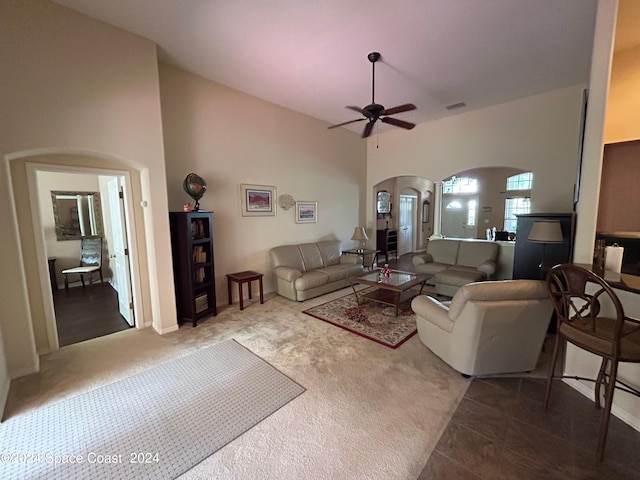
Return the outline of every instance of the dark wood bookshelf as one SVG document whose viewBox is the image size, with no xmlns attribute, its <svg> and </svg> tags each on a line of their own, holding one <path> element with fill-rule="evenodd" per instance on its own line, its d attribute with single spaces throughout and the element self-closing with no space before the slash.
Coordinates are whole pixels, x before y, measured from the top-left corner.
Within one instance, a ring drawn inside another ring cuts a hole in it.
<svg viewBox="0 0 640 480">
<path fill-rule="evenodd" d="M 199 211 L 195 212 L 170 212 L 170 223 L 174 277 L 178 323 L 190 322 L 194 328 L 200 320 L 208 316 L 217 315 L 215 283 L 213 224 L 213 217 L 212 212 Z"/>
</svg>

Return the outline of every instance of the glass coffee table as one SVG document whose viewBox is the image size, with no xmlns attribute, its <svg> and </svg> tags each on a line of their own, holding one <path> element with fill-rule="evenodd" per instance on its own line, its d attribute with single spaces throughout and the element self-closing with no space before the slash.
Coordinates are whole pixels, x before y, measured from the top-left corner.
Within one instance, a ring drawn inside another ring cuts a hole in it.
<svg viewBox="0 0 640 480">
<path fill-rule="evenodd" d="M 379 268 L 372 272 L 360 277 L 351 277 L 348 279 L 353 289 L 358 305 L 363 304 L 365 300 L 370 300 L 395 307 L 395 315 L 397 316 L 401 304 L 421 294 L 426 282 L 431 276 L 417 274 L 406 272 L 393 270 L 388 278 L 381 275 Z M 376 288 L 373 290 L 363 294 L 359 294 L 355 287 L 359 284 L 366 285 Z M 412 287 L 420 285 L 420 291 L 412 290 Z"/>
</svg>

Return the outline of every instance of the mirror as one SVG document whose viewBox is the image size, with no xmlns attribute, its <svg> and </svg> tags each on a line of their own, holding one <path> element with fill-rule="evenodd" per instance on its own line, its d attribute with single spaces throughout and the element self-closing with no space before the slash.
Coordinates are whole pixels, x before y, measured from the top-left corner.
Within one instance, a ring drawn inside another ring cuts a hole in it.
<svg viewBox="0 0 640 480">
<path fill-rule="evenodd" d="M 422 206 L 422 223 L 428 223 L 429 221 L 429 210 L 430 204 L 428 200 L 424 200 Z"/>
<path fill-rule="evenodd" d="M 103 236 L 102 221 L 102 214 L 100 200 L 100 196 L 98 192 L 82 192 L 52 191 L 51 193 L 57 240 L 59 241 L 80 239 L 82 236 L 95 235 Z"/>
<path fill-rule="evenodd" d="M 391 194 L 384 190 L 377 193 L 377 211 L 378 215 L 383 215 L 390 214 L 391 208 Z"/>
</svg>

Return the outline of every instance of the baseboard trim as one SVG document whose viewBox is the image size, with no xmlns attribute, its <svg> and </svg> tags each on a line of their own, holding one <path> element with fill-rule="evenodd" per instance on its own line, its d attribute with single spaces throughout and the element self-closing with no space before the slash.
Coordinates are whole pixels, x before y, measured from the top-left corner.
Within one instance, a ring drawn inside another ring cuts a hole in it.
<svg viewBox="0 0 640 480">
<path fill-rule="evenodd" d="M 0 387 L 0 423 L 4 418 L 4 412 L 7 403 L 10 385 L 10 379 L 8 375 L 4 382 Z"/>
<path fill-rule="evenodd" d="M 39 372 L 39 357 L 35 364 L 17 369 L 9 372 L 9 377 L 12 379 L 16 379 L 24 376 L 33 374 Z"/>
<path fill-rule="evenodd" d="M 176 331 L 180 330 L 179 329 L 179 327 L 176 323 L 176 325 L 166 328 L 158 329 L 154 326 L 153 327 L 156 332 L 161 335 L 162 335 Z"/>
<path fill-rule="evenodd" d="M 615 394 L 614 397 L 614 403 L 612 404 L 611 413 L 618 418 L 640 432 L 640 419 L 624 409 L 615 404 Z M 563 379 L 564 382 L 594 402 L 594 397 L 595 393 L 594 389 L 575 379 Z"/>
</svg>

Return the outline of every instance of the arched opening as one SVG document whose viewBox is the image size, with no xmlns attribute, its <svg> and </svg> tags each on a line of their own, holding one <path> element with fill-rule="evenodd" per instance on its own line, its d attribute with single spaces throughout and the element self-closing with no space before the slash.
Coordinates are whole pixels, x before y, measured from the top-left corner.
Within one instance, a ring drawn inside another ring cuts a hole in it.
<svg viewBox="0 0 640 480">
<path fill-rule="evenodd" d="M 144 223 L 141 212 L 136 213 L 133 204 L 140 201 L 142 194 L 141 173 L 118 158 L 65 150 L 48 150 L 32 152 L 19 152 L 5 158 L 8 163 L 17 223 L 23 255 L 23 265 L 29 296 L 34 346 L 40 355 L 59 348 L 53 299 L 52 280 L 49 269 L 52 249 L 51 242 L 55 242 L 55 230 L 48 221 L 45 228 L 42 212 L 51 207 L 52 198 L 49 191 L 51 186 L 45 182 L 44 193 L 39 190 L 43 179 L 38 179 L 39 174 L 59 179 L 66 176 L 71 181 L 73 174 L 85 178 L 102 176 L 112 178 L 121 178 L 124 191 L 125 224 L 128 238 L 127 248 L 131 270 L 131 303 L 135 318 L 135 324 L 139 329 L 149 324 L 145 321 L 144 296 L 148 294 L 148 282 L 142 274 L 146 269 L 145 244 L 146 234 L 134 225 Z M 60 251 L 60 257 L 66 257 L 64 245 Z M 145 317 L 150 317 L 149 311 Z"/>
</svg>

